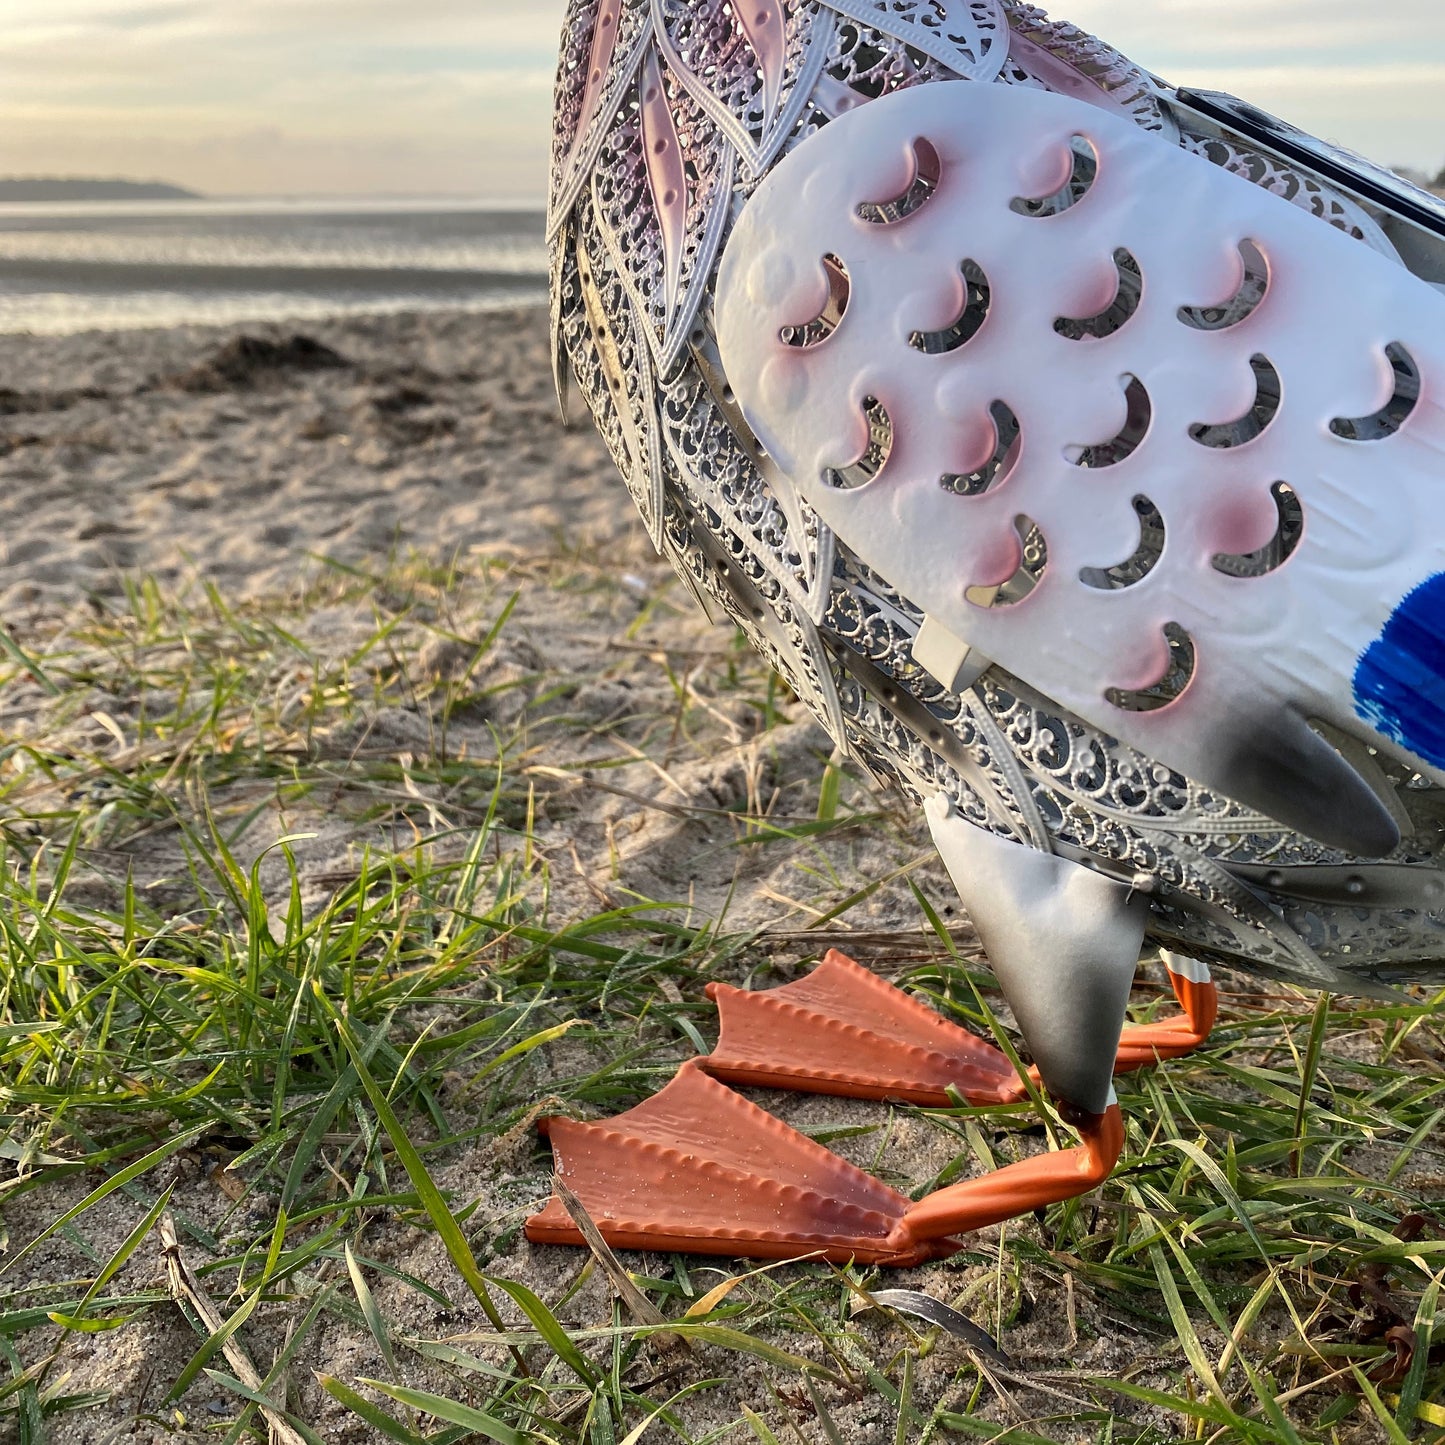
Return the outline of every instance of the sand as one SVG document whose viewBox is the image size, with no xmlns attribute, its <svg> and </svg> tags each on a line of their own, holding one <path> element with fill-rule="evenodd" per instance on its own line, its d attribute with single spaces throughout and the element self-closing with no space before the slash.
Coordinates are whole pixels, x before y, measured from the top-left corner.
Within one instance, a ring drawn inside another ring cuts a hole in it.
<svg viewBox="0 0 1445 1445">
<path fill-rule="evenodd" d="M 189 596 L 211 581 L 229 598 L 266 598 L 318 657 L 338 659 L 375 631 L 385 595 L 316 606 L 316 588 L 340 568 L 382 571 L 399 559 L 457 566 L 457 587 L 409 613 L 390 646 L 417 677 L 421 702 L 364 709 L 364 724 L 318 742 L 323 756 L 426 757 L 438 744 L 426 692 L 471 653 L 453 639 L 481 637 L 513 591 L 516 608 L 486 666 L 497 692 L 489 709 L 456 722 L 447 746 L 487 751 L 492 727 L 513 725 L 539 696 L 565 696 L 562 720 L 529 724 L 527 764 L 537 789 L 537 854 L 547 870 L 553 923 L 650 897 L 692 904 L 687 919 L 765 935 L 746 963 L 761 985 L 793 976 L 818 950 L 792 936 L 841 899 L 905 868 L 950 913 L 953 898 L 915 818 L 850 781 L 846 802 L 879 811 L 879 823 L 816 843 L 741 848 L 731 809 L 811 817 L 831 744 L 784 694 L 765 733 L 757 697 L 716 689 L 711 681 L 738 645 L 730 629 L 713 629 L 653 551 L 592 428 L 563 429 L 553 400 L 543 314 L 516 314 L 367 318 L 324 324 L 0 339 L 0 617 L 22 642 L 52 635 L 71 616 L 121 606 L 126 586 L 144 575 Z M 204 1379 L 180 1403 L 184 1424 L 159 1399 L 197 1343 L 176 1310 L 152 1309 L 137 1326 L 66 1342 L 67 1392 L 111 1391 L 105 1407 L 57 1419 L 53 1441 L 201 1440 L 233 1407 Z M 220 817 L 245 818 L 237 849 L 248 862 L 282 834 L 310 834 L 294 845 L 306 907 L 314 908 L 355 871 L 363 848 L 397 847 L 398 829 L 452 827 L 461 850 L 474 814 L 454 798 L 417 797 L 381 820 L 357 807 L 282 806 L 238 782 L 211 798 Z M 528 1130 L 438 1158 L 437 1181 L 476 1208 L 474 1235 L 487 1267 L 557 1300 L 583 1261 L 572 1251 L 529 1248 L 514 1226 L 549 1193 L 547 1155 Z M 309 1340 L 293 1371 L 293 1409 L 329 1442 L 375 1438 L 317 1387 L 311 1371 L 374 1376 L 382 1364 L 366 1331 L 329 1317 Z M 704 1350 L 686 1376 L 738 1375 L 684 1411 L 694 1432 L 739 1419 L 744 1402 L 809 1441 L 824 1438 L 804 1395 L 784 1406 L 738 1357 Z M 176 836 L 164 830 L 82 857 L 75 896 L 109 906 L 127 872 L 159 898 L 185 862 Z M 233 1208 L 207 1152 L 185 1152 L 144 1186 L 175 1182 L 177 1213 L 235 1248 L 268 1218 Z M 364 1239 L 371 1256 L 466 1295 L 434 1236 L 378 1213 Z M 920 1183 L 950 1161 L 949 1136 L 898 1116 L 887 1136 L 889 1177 Z M 903 1274 L 893 1282 L 990 1305 L 992 1231 L 967 1260 Z M 444 1319 L 413 1291 L 379 1277 L 372 1280 L 383 1312 L 407 1328 L 441 1335 L 486 1325 L 474 1305 Z M 25 1195 L 2 1211 L 12 1253 L 95 1184 L 86 1177 Z M 772 1095 L 763 1100 L 805 1130 L 888 1121 L 886 1107 Z M 1057 1364 L 1063 1307 L 1030 1305 L 1006 1344 L 1022 1363 Z M 58 1237 L 3 1280 L 3 1288 L 83 1277 L 95 1267 L 77 1243 Z M 79 1238 L 103 1260 L 139 1218 L 140 1204 L 120 1196 L 84 1216 Z M 828 1406 L 858 1441 L 891 1438 L 893 1421 L 878 1399 L 828 1390 Z M 854 925 L 885 931 L 920 920 L 899 876 L 848 914 Z M 64 724 L 86 748 L 134 721 L 124 697 L 98 682 L 96 709 Z M 297 1311 L 280 1304 L 257 1311 L 243 1335 L 264 1371 Z M 918 1371 L 916 1402 L 925 1411 L 946 1394 L 965 1357 L 947 1342 Z M 22 691 L 0 703 L 0 728 L 16 735 L 55 724 L 41 695 Z M 608 1293 L 595 1279 L 567 1302 L 562 1319 L 581 1328 L 611 1320 Z M 886 1360 L 909 1339 L 901 1323 L 871 1316 L 858 1324 L 871 1353 Z M 1078 1360 L 1103 1373 L 1128 1359 L 1129 1329 L 1081 1348 Z M 577 1062 L 565 1043 L 535 1061 L 534 1098 Z M 583 776 L 574 771 L 583 734 L 621 765 Z M 117 1286 L 154 1286 L 160 1261 L 147 1245 Z M 683 735 L 669 730 L 681 687 L 703 722 Z M 876 1169 L 877 1136 L 835 1143 Z M 273 855 L 263 872 L 277 905 L 284 900 L 285 871 Z M 780 1343 L 821 1359 L 819 1345 L 795 1334 Z M 1061 1302 L 1061 1274 L 1030 1284 Z M 690 1046 L 674 1036 L 663 1058 L 680 1062 Z M 439 1385 L 409 1358 L 409 1383 Z M 207 1252 L 185 1235 L 198 1268 Z M 233 1280 L 212 1277 L 221 1302 Z M 666 1274 L 665 1259 L 633 1263 Z M 704 1287 L 723 1276 L 700 1265 Z"/>
<path fill-rule="evenodd" d="M 284 326 L 78 334 L 66 337 L 0 337 L 0 616 L 24 622 L 26 608 L 118 591 L 121 571 L 152 574 L 166 583 L 203 573 L 231 594 L 283 591 L 314 553 L 352 561 L 411 547 L 442 554 L 477 548 L 545 550 L 562 534 L 608 548 L 620 563 L 639 551 L 626 497 L 602 483 L 606 455 L 590 429 L 563 430 L 553 398 L 544 326 L 532 312 L 363 318 L 297 331 Z"/>
</svg>

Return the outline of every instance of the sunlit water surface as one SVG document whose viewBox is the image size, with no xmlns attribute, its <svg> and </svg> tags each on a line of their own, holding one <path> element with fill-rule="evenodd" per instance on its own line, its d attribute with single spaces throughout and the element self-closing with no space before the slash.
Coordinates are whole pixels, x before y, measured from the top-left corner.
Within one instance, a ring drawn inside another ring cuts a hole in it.
<svg viewBox="0 0 1445 1445">
<path fill-rule="evenodd" d="M 0 205 L 0 332 L 68 333 L 85 330 L 327 317 L 346 314 L 446 308 L 485 309 L 537 302 L 545 296 L 547 267 L 541 212 L 456 202 L 370 203 L 256 201 Z"/>
</svg>

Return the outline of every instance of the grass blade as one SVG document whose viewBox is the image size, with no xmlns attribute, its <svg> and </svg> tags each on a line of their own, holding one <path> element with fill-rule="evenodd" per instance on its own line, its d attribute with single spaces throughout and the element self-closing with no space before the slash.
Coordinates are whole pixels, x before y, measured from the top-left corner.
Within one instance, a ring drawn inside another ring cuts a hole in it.
<svg viewBox="0 0 1445 1445">
<path fill-rule="evenodd" d="M 168 1205 L 175 1186 L 173 1181 L 139 1223 L 121 1244 L 94 1281 L 67 1324 L 69 1328 L 84 1328 L 85 1310 L 123 1267 L 134 1251 L 150 1232 Z"/>
<path fill-rule="evenodd" d="M 168 1403 L 180 1398 L 200 1374 L 217 1350 L 221 1350 L 255 1311 L 263 1296 L 258 1290 L 247 1298 L 220 1327 L 207 1337 L 172 1385 L 165 1398 Z"/>
<path fill-rule="evenodd" d="M 249 1388 L 242 1382 L 222 1371 L 207 1369 L 205 1372 L 208 1378 L 250 1403 L 274 1415 L 278 1414 L 275 1402 L 261 1391 Z M 324 1441 L 306 1425 L 292 1416 L 285 1415 L 285 1424 L 307 1445 L 325 1445 Z"/>
<path fill-rule="evenodd" d="M 373 1295 L 348 1242 L 345 1247 L 345 1260 L 350 1278 L 365 1320 L 393 1379 L 400 1379 L 389 1333 L 377 1307 Z"/>
<path fill-rule="evenodd" d="M 1357 1366 L 1352 1366 L 1352 1372 L 1360 1389 L 1391 1445 L 1410 1445 L 1409 1439 L 1381 1399 L 1373 1384 L 1365 1373 Z"/>
<path fill-rule="evenodd" d="M 591 1388 L 596 1388 L 600 1378 L 552 1313 L 534 1292 L 520 1283 L 494 1276 L 487 1276 L 488 1281 L 510 1296 L 527 1317 L 539 1334 L 558 1357 Z"/>
<path fill-rule="evenodd" d="M 1301 1069 L 1299 1099 L 1294 1122 L 1295 1147 L 1292 1153 L 1293 1166 L 1296 1177 L 1303 1177 L 1305 1161 L 1305 1140 L 1308 1102 L 1317 1076 L 1332 999 L 1330 994 L 1322 993 L 1317 1000 L 1311 1020 L 1305 1057 Z"/>
<path fill-rule="evenodd" d="M 761 1445 L 780 1445 L 778 1438 L 762 1419 L 750 1408 L 745 1405 L 743 1409 L 744 1416 Z"/>
<path fill-rule="evenodd" d="M 1418 1417 L 1427 1373 L 1429 1368 L 1434 1324 L 1442 1279 L 1437 1275 L 1426 1287 L 1418 1304 L 1414 1322 L 1415 1344 L 1406 1378 L 1402 1384 L 1396 1418 L 1398 1425 L 1407 1433 L 1412 1431 Z"/>
<path fill-rule="evenodd" d="M 60 696 L 62 688 L 52 679 L 38 661 L 25 652 L 4 626 L 0 624 L 0 652 L 7 656 L 25 673 L 32 677 L 46 693 L 53 697 Z"/>
<path fill-rule="evenodd" d="M 495 1328 L 505 1328 L 487 1289 L 486 1282 L 459 1226 L 388 1101 L 367 1068 L 363 1051 L 345 1020 L 337 1016 L 335 1022 L 356 1074 L 370 1102 L 448 1254 Z"/>
<path fill-rule="evenodd" d="M 93 1206 L 141 1176 L 213 1128 L 209 1119 L 175 1136 L 159 1147 L 116 1174 L 55 1220 L 0 1268 L 0 1276 L 9 1271 L 39 1248 L 46 1240 L 81 1216 Z"/>
<path fill-rule="evenodd" d="M 327 1374 L 317 1374 L 317 1381 L 327 1393 L 388 1439 L 399 1442 L 399 1445 L 428 1445 L 427 1440 L 400 1421 L 365 1398 L 335 1377 Z"/>
<path fill-rule="evenodd" d="M 460 1425 L 485 1436 L 501 1445 L 525 1445 L 525 1437 L 518 1431 L 491 1416 L 455 1401 L 426 1392 L 398 1385 L 392 1385 L 364 1378 L 361 1382 L 403 1404 L 451 1424 Z"/>
</svg>

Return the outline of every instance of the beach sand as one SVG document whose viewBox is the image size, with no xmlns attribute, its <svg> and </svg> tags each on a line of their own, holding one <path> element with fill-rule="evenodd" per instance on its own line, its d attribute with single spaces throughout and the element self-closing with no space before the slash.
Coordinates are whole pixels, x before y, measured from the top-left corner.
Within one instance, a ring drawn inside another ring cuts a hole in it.
<svg viewBox="0 0 1445 1445">
<path fill-rule="evenodd" d="M 373 634 L 378 607 L 407 614 L 390 647 L 429 683 L 463 671 L 471 658 L 465 639 L 482 636 L 513 591 L 517 601 L 484 670 L 495 695 L 483 716 L 455 723 L 451 750 L 484 743 L 498 723 L 510 725 L 549 689 L 566 695 L 565 719 L 611 724 L 670 716 L 679 690 L 701 699 L 711 730 L 673 737 L 657 758 L 621 755 L 632 771 L 607 771 L 613 782 L 663 803 L 811 815 L 832 744 L 791 699 L 780 697 L 775 718 L 753 696 L 709 696 L 700 678 L 719 660 L 739 660 L 765 691 L 767 674 L 731 627 L 713 627 L 652 546 L 591 422 L 563 426 L 554 395 L 543 312 L 354 318 L 304 330 L 274 325 L 3 339 L 0 351 L 0 619 L 21 640 L 48 635 L 65 617 L 128 610 L 127 589 L 146 577 L 168 593 L 197 598 L 204 587 L 284 613 L 319 657 L 338 658 Z M 785 902 L 733 897 L 731 864 L 706 883 L 667 864 L 626 878 L 628 888 L 691 891 L 704 915 L 725 903 L 739 929 L 788 917 L 802 927 L 809 913 Z M 326 580 L 386 579 L 394 569 L 456 573 L 419 612 L 378 591 L 328 607 Z M 435 743 L 420 700 L 409 716 L 392 707 L 364 720 L 365 746 L 422 752 Z M 576 729 L 527 714 L 539 766 L 573 763 Z M 337 871 L 331 848 L 358 844 L 346 830 L 334 843 L 297 849 L 304 875 Z M 638 818 L 637 806 L 604 791 L 598 824 Z M 0 716 L 23 732 L 31 724 L 20 696 Z M 570 840 L 591 848 L 576 809 L 568 809 Z M 574 902 L 595 912 L 596 892 L 581 887 Z"/>
<path fill-rule="evenodd" d="M 0 338 L 0 614 L 13 622 L 26 608 L 118 592 L 123 570 L 173 584 L 192 574 L 207 576 L 230 594 L 261 594 L 291 587 L 310 555 L 353 561 L 412 548 L 440 556 L 482 547 L 534 553 L 561 538 L 606 549 L 622 568 L 641 551 L 625 495 L 604 484 L 606 453 L 589 427 L 563 430 L 554 400 L 544 325 L 536 311 L 489 314 L 400 315 L 295 327 L 250 326 Z"/>
<path fill-rule="evenodd" d="M 425 833 L 459 857 L 487 802 L 413 780 L 437 754 L 489 756 L 500 732 L 513 739 L 535 810 L 530 877 L 545 877 L 550 926 L 649 899 L 674 904 L 671 920 L 759 935 L 726 977 L 765 985 L 796 976 L 821 950 L 797 932 L 856 895 L 843 927 L 919 930 L 910 877 L 953 919 L 953 896 L 916 820 L 861 779 L 844 780 L 844 803 L 873 821 L 825 837 L 742 846 L 741 811 L 802 823 L 814 816 L 831 744 L 727 629 L 711 627 L 650 545 L 591 425 L 563 428 L 552 393 L 542 312 L 355 319 L 305 327 L 259 326 L 0 340 L 0 616 L 22 647 L 54 648 L 76 621 L 134 608 L 138 578 L 205 606 L 207 585 L 263 607 L 320 671 L 329 667 L 356 689 L 356 718 L 303 742 L 313 759 L 392 759 L 402 780 L 384 810 L 345 792 L 287 802 L 279 786 L 242 775 L 214 784 L 208 800 L 245 866 L 290 835 L 305 908 L 317 909 L 356 873 L 365 850 L 391 855 Z M 204 1378 L 180 1403 L 189 1424 L 144 1421 L 197 1342 L 175 1309 L 153 1308 L 134 1327 L 66 1339 L 67 1391 L 111 1391 L 105 1407 L 58 1420 L 52 1440 L 204 1439 L 203 1423 L 231 1409 Z M 438 1182 L 451 1192 L 487 1268 L 556 1301 L 584 1263 L 580 1252 L 529 1248 L 514 1226 L 549 1193 L 549 1157 L 526 1126 L 432 1158 Z M 885 1132 L 833 1144 L 873 1168 L 907 1186 L 932 1179 L 961 1146 L 955 1135 L 878 1106 L 807 1097 L 766 1096 L 795 1125 L 818 1132 L 871 1123 Z M 17 683 L 0 702 L 0 730 L 19 740 L 41 731 L 126 767 L 141 702 L 98 658 L 94 697 L 59 717 L 39 686 Z M 313 1369 L 352 1379 L 383 1367 L 363 1326 L 328 1315 L 307 1340 L 293 1371 L 292 1408 L 329 1442 L 376 1438 L 315 1385 Z M 149 827 L 82 852 L 70 896 L 112 907 L 127 875 L 160 904 L 187 863 L 176 829 Z M 230 1249 L 245 1249 L 271 1216 L 231 1201 L 209 1156 L 189 1151 L 145 1182 L 149 1197 L 174 1178 L 176 1212 Z M 84 1215 L 78 1242 L 56 1236 L 2 1281 L 6 1289 L 86 1276 L 134 1227 L 143 1206 L 120 1195 Z M 676 1381 L 740 1373 L 684 1410 L 694 1431 L 739 1418 L 746 1403 L 784 1430 L 780 1400 L 735 1357 L 704 1349 Z M 364 1232 L 368 1255 L 467 1297 L 434 1235 L 379 1211 Z M 1054 1365 L 1064 1341 L 1063 1276 L 1050 1270 L 1007 1339 L 1016 1358 Z M 969 1257 L 890 1280 L 952 1298 L 993 1289 L 994 1231 L 982 1231 Z M 382 1313 L 421 1334 L 486 1328 L 475 1305 L 444 1317 L 412 1288 L 375 1276 Z M 22 1195 L 3 1208 L 12 1254 L 95 1184 L 85 1176 Z M 439 702 L 508 604 L 513 610 L 481 665 L 484 699 L 439 726 Z M 554 1079 L 585 1073 L 588 1044 L 569 1037 L 531 1060 L 529 1105 L 549 1100 Z M 408 701 L 369 700 L 367 666 L 351 653 L 376 647 L 378 618 L 388 619 L 385 646 Z M 859 1442 L 892 1437 L 891 1416 L 829 1387 L 830 1409 Z M 915 1401 L 925 1412 L 946 1393 L 964 1357 L 948 1343 L 918 1366 Z M 281 1304 L 257 1310 L 244 1335 L 264 1371 L 297 1311 Z M 1080 1345 L 1073 1363 L 1102 1374 L 1129 1362 L 1129 1330 Z M 596 1277 L 567 1300 L 567 1325 L 607 1325 L 613 1314 Z M 885 1357 L 908 1339 L 900 1323 L 865 1315 L 856 1327 Z M 259 865 L 273 911 L 284 907 L 289 875 L 274 851 Z M 147 1243 L 120 1282 L 141 1290 L 159 1279 L 159 1259 Z M 824 1438 L 801 1394 L 789 1414 L 805 1440 Z M 654 1062 L 670 1067 L 692 1048 L 674 1032 Z M 306 680 L 274 678 L 277 717 Z M 723 1260 L 693 1272 L 705 1288 L 732 1271 Z M 37 777 L 26 805 L 43 812 L 50 784 Z M 794 1334 L 786 1348 L 823 1358 L 819 1342 Z M 230 1268 L 209 1277 L 222 1302 L 237 1278 Z M 408 1354 L 408 1383 L 438 1383 Z M 456 1080 L 455 1109 L 465 1115 L 468 1080 Z M 632 1266 L 667 1274 L 668 1261 L 647 1257 Z M 313 1275 L 346 1282 L 334 1259 Z M 681 993 L 702 1003 L 701 976 Z"/>
</svg>

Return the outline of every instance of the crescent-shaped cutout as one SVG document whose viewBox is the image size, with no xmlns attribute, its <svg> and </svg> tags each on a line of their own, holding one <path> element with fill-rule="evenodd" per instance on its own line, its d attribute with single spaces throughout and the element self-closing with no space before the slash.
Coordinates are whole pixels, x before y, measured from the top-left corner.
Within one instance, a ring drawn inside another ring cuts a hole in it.
<svg viewBox="0 0 1445 1445">
<path fill-rule="evenodd" d="M 1261 435 L 1277 415 L 1281 405 L 1282 389 L 1279 373 L 1266 356 L 1257 353 L 1249 359 L 1256 385 L 1256 397 L 1250 408 L 1240 417 L 1232 421 L 1217 424 L 1197 423 L 1188 428 L 1191 438 L 1202 445 L 1219 449 L 1239 447 Z"/>
<path fill-rule="evenodd" d="M 1330 422 L 1330 430 L 1336 436 L 1353 441 L 1375 441 L 1382 440 L 1398 432 L 1417 406 L 1421 387 L 1420 369 L 1412 356 L 1401 343 L 1389 343 L 1384 352 L 1391 363 L 1395 382 L 1393 394 L 1380 409 L 1370 415 L 1358 418 L 1336 418 Z"/>
<path fill-rule="evenodd" d="M 909 336 L 909 345 L 916 350 L 935 355 L 956 352 L 975 337 L 986 321 L 991 303 L 991 286 L 983 270 L 973 260 L 965 260 L 960 267 L 964 279 L 965 291 L 963 308 L 956 320 L 947 327 L 937 331 L 926 332 L 916 330 Z"/>
<path fill-rule="evenodd" d="M 891 453 L 894 433 L 892 420 L 887 410 L 876 397 L 864 397 L 863 412 L 868 424 L 869 437 L 866 447 L 859 458 L 845 467 L 827 469 L 822 476 L 829 486 L 843 490 L 854 490 L 869 483 L 881 472 Z"/>
<path fill-rule="evenodd" d="M 1194 676 L 1196 668 L 1196 652 L 1192 638 L 1179 624 L 1171 622 L 1164 625 L 1163 632 L 1169 646 L 1169 659 L 1163 674 L 1157 682 L 1143 689 L 1127 689 L 1111 688 L 1106 693 L 1107 700 L 1115 707 L 1128 712 L 1148 712 L 1161 710 L 1177 701 L 1187 689 Z"/>
<path fill-rule="evenodd" d="M 1267 294 L 1271 279 L 1268 261 L 1254 241 L 1244 240 L 1238 246 L 1242 269 L 1241 282 L 1232 296 L 1217 304 L 1180 307 L 1176 315 L 1182 323 L 1196 330 L 1217 331 L 1237 325 L 1253 314 Z"/>
<path fill-rule="evenodd" d="M 779 333 L 780 341 L 793 349 L 810 349 L 820 345 L 834 334 L 846 313 L 851 293 L 851 280 L 845 265 L 837 255 L 829 254 L 822 257 L 822 265 L 828 279 L 829 293 L 823 309 L 817 317 L 801 325 L 783 327 Z"/>
<path fill-rule="evenodd" d="M 1162 557 L 1166 540 L 1166 528 L 1161 512 L 1147 496 L 1136 495 L 1131 502 L 1140 524 L 1140 540 L 1135 552 L 1122 562 L 1107 568 L 1083 568 L 1079 574 L 1080 581 L 1090 588 L 1107 591 L 1124 589 L 1143 581 L 1154 569 Z"/>
<path fill-rule="evenodd" d="M 1073 208 L 1087 195 L 1097 177 L 1099 166 L 1099 155 L 1092 142 L 1082 135 L 1075 135 L 1070 142 L 1072 164 L 1069 177 L 1055 190 L 1038 198 L 1016 197 L 1010 203 L 1010 209 L 1018 215 L 1041 218 L 1060 214 Z"/>
<path fill-rule="evenodd" d="M 1127 374 L 1123 379 L 1127 408 L 1124 426 L 1115 437 L 1095 445 L 1074 445 L 1065 449 L 1065 460 L 1081 468 L 1097 469 L 1116 465 L 1135 453 L 1149 431 L 1153 416 L 1153 404 L 1147 390 L 1137 377 Z"/>
<path fill-rule="evenodd" d="M 1270 490 L 1278 511 L 1279 523 L 1275 536 L 1264 546 L 1246 554 L 1217 553 L 1212 559 L 1213 569 L 1225 575 L 1238 578 L 1252 578 L 1266 575 L 1282 566 L 1295 551 L 1304 533 L 1304 509 L 1297 494 L 1287 483 L 1281 481 L 1273 484 Z"/>
<path fill-rule="evenodd" d="M 855 211 L 859 218 L 872 224 L 885 225 L 897 224 L 919 211 L 936 190 L 942 175 L 942 163 L 938 151 L 925 137 L 914 139 L 912 177 L 909 184 L 899 196 L 890 199 L 860 204 Z"/>
<path fill-rule="evenodd" d="M 1122 247 L 1113 251 L 1113 260 L 1118 273 L 1118 283 L 1114 299 L 1103 310 L 1092 316 L 1084 318 L 1059 317 L 1053 322 L 1056 333 L 1070 340 L 1102 339 L 1117 333 L 1138 311 L 1143 295 L 1143 277 L 1138 262 L 1128 250 Z"/>
<path fill-rule="evenodd" d="M 1014 412 L 1003 401 L 994 401 L 988 410 L 995 427 L 997 442 L 992 456 L 981 468 L 969 474 L 944 474 L 939 480 L 941 488 L 951 494 L 966 497 L 981 496 L 1006 479 L 1011 472 L 1019 454 L 1020 424 Z"/>
<path fill-rule="evenodd" d="M 1000 586 L 976 586 L 966 589 L 965 596 L 967 601 L 982 608 L 991 609 L 1017 605 L 1030 595 L 1042 580 L 1048 565 L 1048 545 L 1041 530 L 1031 517 L 1021 514 L 1014 518 L 1013 526 L 1020 542 L 1021 560 L 1014 574 Z"/>
</svg>

